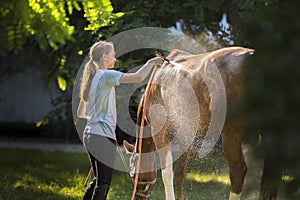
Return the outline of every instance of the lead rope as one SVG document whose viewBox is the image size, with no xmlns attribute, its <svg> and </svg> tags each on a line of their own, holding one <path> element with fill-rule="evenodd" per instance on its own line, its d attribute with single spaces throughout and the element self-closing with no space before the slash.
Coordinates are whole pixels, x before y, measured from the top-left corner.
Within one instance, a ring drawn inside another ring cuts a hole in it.
<svg viewBox="0 0 300 200">
<path fill-rule="evenodd" d="M 146 88 L 144 102 L 143 101 L 143 106 L 141 122 L 139 137 L 140 140 L 138 144 L 138 153 L 137 151 L 138 159 L 137 163 L 136 174 L 134 184 L 134 186 L 132 194 L 131 200 L 135 200 L 134 199 L 136 193 L 138 182 L 139 171 L 140 167 L 140 163 L 142 147 L 142 142 L 144 126 L 144 122 L 146 113 L 146 105 L 147 105 L 152 81 L 154 77 L 157 68 L 155 66 L 152 74 L 149 80 L 148 84 Z"/>
<path fill-rule="evenodd" d="M 119 154 L 125 169 L 126 169 L 126 172 L 129 173 L 129 168 L 127 164 L 126 163 L 125 158 L 123 154 L 119 144 L 117 143 L 119 142 L 116 142 L 117 150 Z"/>
</svg>

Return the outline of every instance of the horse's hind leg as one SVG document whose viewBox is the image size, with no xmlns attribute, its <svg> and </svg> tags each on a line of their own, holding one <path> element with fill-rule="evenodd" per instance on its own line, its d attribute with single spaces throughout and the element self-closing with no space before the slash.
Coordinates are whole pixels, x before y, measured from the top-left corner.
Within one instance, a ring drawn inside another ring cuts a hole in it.
<svg viewBox="0 0 300 200">
<path fill-rule="evenodd" d="M 176 188 L 177 186 L 176 192 L 177 196 L 176 199 L 179 200 L 183 200 L 184 194 L 183 196 L 184 186 L 184 182 L 186 178 L 186 170 L 190 156 L 192 152 L 192 150 L 191 148 L 187 148 L 189 149 L 181 155 L 177 161 L 175 168 L 175 174 Z"/>
<path fill-rule="evenodd" d="M 241 145 L 241 141 L 240 134 L 237 132 L 233 132 L 229 131 L 231 132 L 223 132 L 222 135 L 222 143 L 224 151 L 225 157 L 227 160 L 229 167 L 230 178 L 231 184 L 231 188 L 229 200 L 239 200 L 242 189 L 244 182 L 244 180 L 247 169 L 242 150 Z"/>
</svg>

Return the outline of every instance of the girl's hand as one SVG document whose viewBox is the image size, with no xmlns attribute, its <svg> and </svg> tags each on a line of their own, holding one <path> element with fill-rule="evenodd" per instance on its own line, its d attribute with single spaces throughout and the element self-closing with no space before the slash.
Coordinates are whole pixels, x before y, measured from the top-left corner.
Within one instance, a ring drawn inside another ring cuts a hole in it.
<svg viewBox="0 0 300 200">
<path fill-rule="evenodd" d="M 163 57 L 155 57 L 153 58 L 148 60 L 147 63 L 159 64 L 163 64 L 164 60 Z"/>
</svg>

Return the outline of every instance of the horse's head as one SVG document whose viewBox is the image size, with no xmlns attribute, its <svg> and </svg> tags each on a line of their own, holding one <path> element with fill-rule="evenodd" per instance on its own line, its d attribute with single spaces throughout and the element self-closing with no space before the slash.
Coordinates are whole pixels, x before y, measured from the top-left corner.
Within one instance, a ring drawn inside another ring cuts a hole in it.
<svg viewBox="0 0 300 200">
<path fill-rule="evenodd" d="M 156 181 L 155 159 L 153 152 L 149 152 L 147 153 L 143 153 L 142 152 L 141 157 L 138 180 L 136 193 L 135 195 L 135 199 L 138 200 L 146 200 L 150 199 L 150 195 L 153 189 L 154 185 Z M 135 147 L 124 140 L 123 145 L 127 153 L 131 153 L 130 163 L 129 167 L 129 171 L 132 181 L 132 182 L 134 186 L 137 170 L 138 158 L 139 154 L 135 152 Z"/>
</svg>

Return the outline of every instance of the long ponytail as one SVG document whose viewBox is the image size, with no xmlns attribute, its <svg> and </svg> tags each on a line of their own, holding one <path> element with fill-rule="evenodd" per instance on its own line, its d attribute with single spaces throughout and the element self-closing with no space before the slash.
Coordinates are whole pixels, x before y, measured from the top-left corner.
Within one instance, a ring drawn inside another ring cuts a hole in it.
<svg viewBox="0 0 300 200">
<path fill-rule="evenodd" d="M 97 70 L 95 65 L 94 65 L 92 60 L 90 59 L 86 64 L 83 71 L 83 75 L 82 77 L 80 89 L 80 97 L 83 101 L 87 102 L 88 100 L 89 87 Z"/>
<path fill-rule="evenodd" d="M 80 97 L 83 101 L 87 102 L 88 100 L 89 89 L 93 79 L 96 72 L 100 68 L 94 63 L 99 63 L 99 62 L 101 58 L 104 53 L 109 53 L 113 48 L 113 43 L 104 41 L 99 41 L 94 44 L 90 49 L 89 56 L 89 60 L 86 64 L 83 71 L 80 88 Z"/>
</svg>

